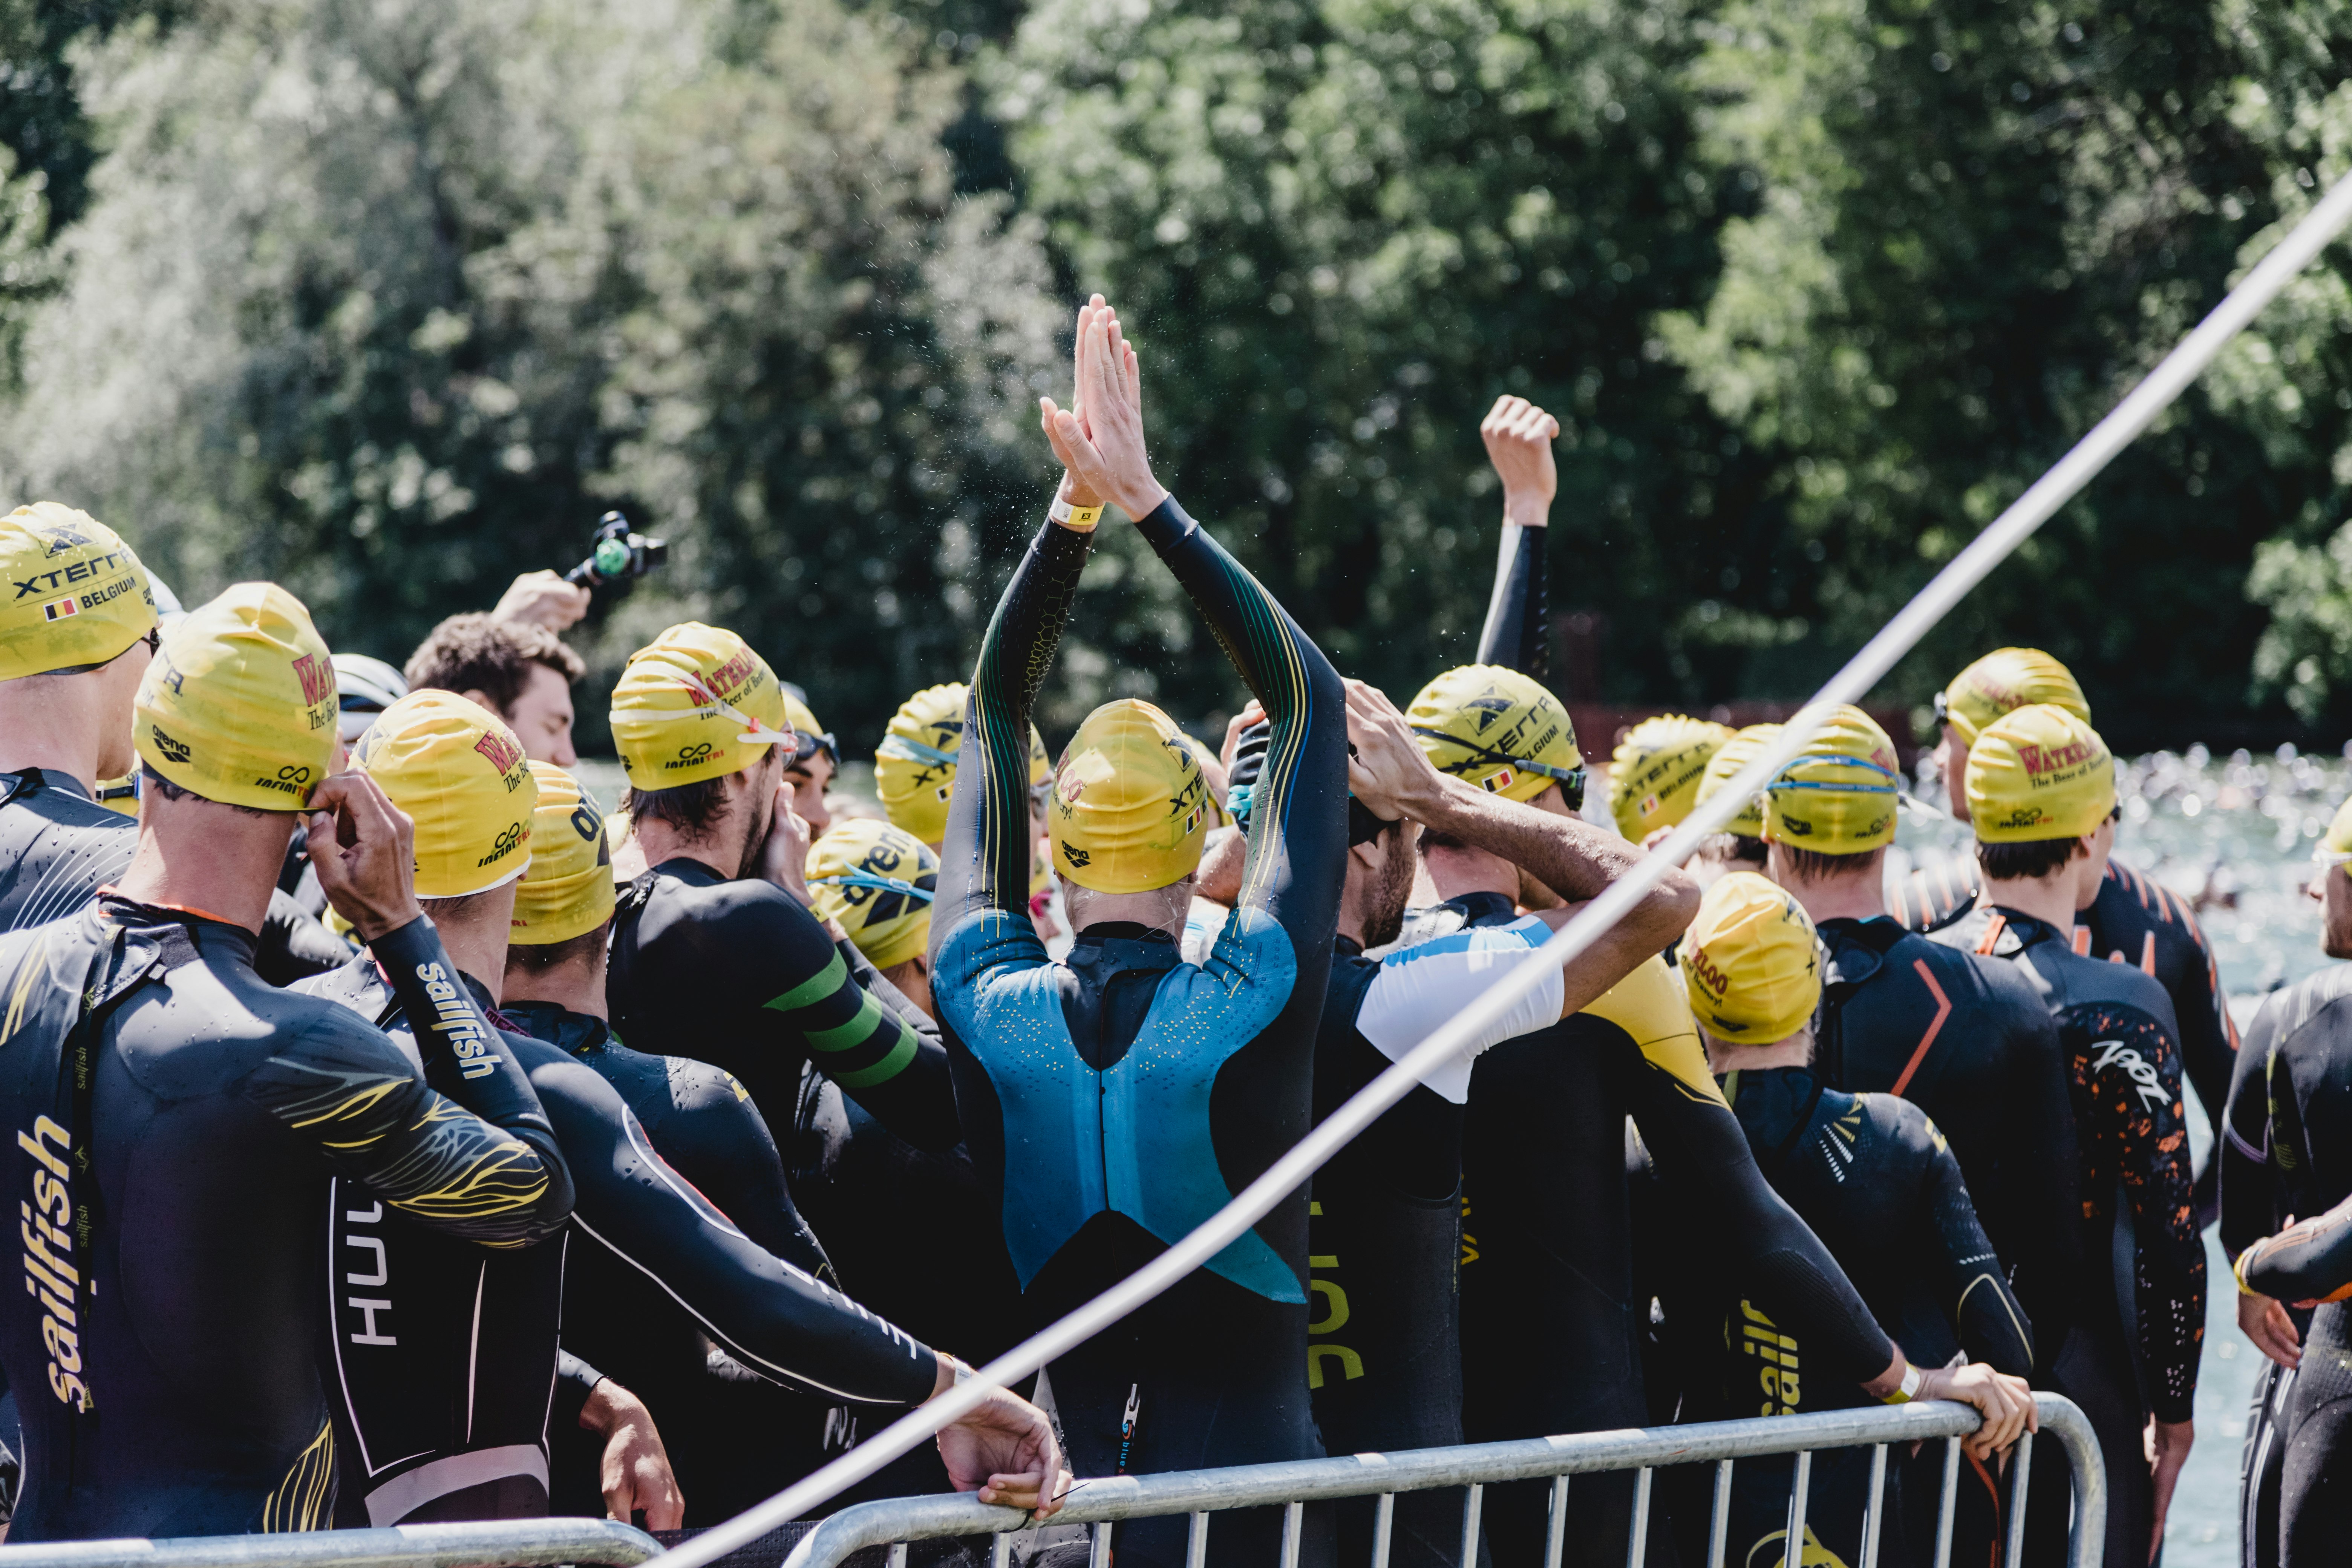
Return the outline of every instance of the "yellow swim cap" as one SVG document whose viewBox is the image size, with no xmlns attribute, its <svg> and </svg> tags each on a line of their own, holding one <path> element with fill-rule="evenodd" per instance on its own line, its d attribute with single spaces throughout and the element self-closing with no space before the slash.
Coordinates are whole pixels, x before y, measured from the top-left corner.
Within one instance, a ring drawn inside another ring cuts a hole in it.
<svg viewBox="0 0 2352 1568">
<path fill-rule="evenodd" d="M 2104 742 L 2084 720 L 2053 704 L 2035 704 L 2015 710 L 1981 731 L 1970 750 L 1965 774 L 1965 794 L 1977 839 L 1986 843 L 2018 843 L 2078 837 L 2093 833 L 2115 807 L 2116 796 L 2113 759 Z"/>
<path fill-rule="evenodd" d="M 1192 755 L 1197 765 L 1202 765 L 1205 778 L 1207 766 L 1217 762 L 1215 753 L 1203 742 L 1188 732 L 1180 731 L 1181 737 Z M 1212 828 L 1232 826 L 1233 820 L 1212 784 L 1208 793 Z"/>
<path fill-rule="evenodd" d="M 1079 886 L 1107 893 L 1141 892 L 1169 886 L 1192 872 L 1199 864 L 1212 816 L 1205 780 L 1176 725 L 1160 709 L 1127 698 L 1100 706 L 1081 723 L 1055 775 L 1046 813 L 1055 869 Z"/>
<path fill-rule="evenodd" d="M 2092 712 L 2072 672 L 2050 655 L 2039 649 L 2007 647 L 1984 656 L 1967 667 L 1935 700 L 1938 721 L 1950 724 L 1971 747 L 1983 730 L 2006 713 L 2030 704 L 2045 703 L 2060 707 L 2088 724 Z"/>
<path fill-rule="evenodd" d="M 2347 798 L 2336 812 L 2325 835 L 2313 853 L 2314 862 L 2323 865 L 2342 865 L 2352 861 L 2352 798 Z"/>
<path fill-rule="evenodd" d="M 1694 1014 L 1709 1034 L 1732 1044 L 1770 1045 L 1790 1038 L 1810 1021 L 1820 1000 L 1821 985 L 1814 926 L 1794 897 L 1759 875 L 1742 871 L 1721 877 L 1704 895 L 1697 915 L 1679 948 L 1678 963 Z"/>
<path fill-rule="evenodd" d="M 517 894 L 510 923 L 511 944 L 549 946 L 594 931 L 611 918 L 615 906 L 615 884 L 603 817 L 596 805 L 570 773 L 553 764 L 533 760 L 528 764 L 539 792 L 532 816 L 530 859 Z"/>
<path fill-rule="evenodd" d="M 890 822 L 929 845 L 943 840 L 962 739 L 968 686 L 959 682 L 929 687 L 910 696 L 892 717 L 874 759 L 877 793 Z M 1033 789 L 1045 784 L 1053 774 L 1041 734 L 1032 724 L 1029 781 Z"/>
<path fill-rule="evenodd" d="M 236 584 L 176 624 L 145 673 L 136 699 L 134 743 L 142 760 L 161 776 L 210 801 L 269 811 L 302 811 L 332 763 L 337 740 L 338 694 L 330 656 L 299 600 L 273 583 Z"/>
<path fill-rule="evenodd" d="M 1793 847 L 1835 856 L 1865 853 L 1894 842 L 1900 766 L 1893 742 L 1881 727 L 1859 708 L 1843 704 L 1767 788 L 1766 839 Z"/>
<path fill-rule="evenodd" d="M 784 695 L 766 661 L 733 632 L 690 621 L 673 626 L 631 657 L 612 698 L 610 725 L 628 782 L 634 789 L 660 790 L 726 776 L 757 765 L 770 744 L 793 744 Z"/>
<path fill-rule="evenodd" d="M 46 500 L 19 508 L 0 520 L 0 568 L 7 579 L 0 616 L 0 679 L 94 667 L 118 657 L 158 625 L 157 613 L 146 574 L 131 549 L 110 530 L 80 510 Z"/>
<path fill-rule="evenodd" d="M 928 946 L 932 900 L 940 864 L 938 857 L 906 829 L 869 818 L 842 822 L 809 847 L 805 872 L 818 918 L 838 920 L 858 948 L 877 969 L 887 969 L 922 953 Z"/>
<path fill-rule="evenodd" d="M 1586 777 L 1570 718 L 1563 705 L 1541 684 L 1522 673 L 1503 667 L 1471 665 L 1449 670 L 1424 686 L 1413 700 L 1406 715 L 1433 766 L 1515 801 L 1529 801 L 1557 782 L 1572 809 L 1580 809 Z"/>
<path fill-rule="evenodd" d="M 1633 726 L 1612 757 L 1609 803 L 1612 817 L 1625 839 L 1637 843 L 1657 829 L 1679 825 L 1694 806 L 1709 762 L 1734 733 L 1727 726 L 1671 713 L 1652 718 Z"/>
<path fill-rule="evenodd" d="M 453 692 L 426 688 L 404 697 L 383 710 L 352 755 L 353 767 L 369 774 L 415 823 L 415 892 L 423 898 L 456 898 L 489 890 L 520 876 L 530 861 L 533 814 L 540 789 L 519 741 L 506 723 L 490 711 Z"/>
<path fill-rule="evenodd" d="M 1694 809 L 1719 792 L 1780 733 L 1780 724 L 1765 723 L 1742 727 L 1715 752 L 1709 763 L 1692 802 Z M 1760 794 L 1751 799 L 1724 830 L 1748 837 L 1761 837 L 1763 830 Z"/>
</svg>

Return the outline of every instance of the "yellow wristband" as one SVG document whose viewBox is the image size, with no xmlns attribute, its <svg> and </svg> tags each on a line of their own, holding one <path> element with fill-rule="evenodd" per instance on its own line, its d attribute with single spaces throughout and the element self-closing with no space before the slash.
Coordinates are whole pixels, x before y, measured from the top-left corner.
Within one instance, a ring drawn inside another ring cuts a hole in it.
<svg viewBox="0 0 2352 1568">
<path fill-rule="evenodd" d="M 1916 1365 L 1907 1363 L 1898 1388 L 1884 1397 L 1883 1404 L 1895 1405 L 1912 1402 L 1916 1396 L 1924 1382 L 1924 1374 Z"/>
<path fill-rule="evenodd" d="M 1057 495 L 1049 509 L 1049 521 L 1078 531 L 1088 531 L 1094 529 L 1103 510 L 1101 506 L 1075 506 Z"/>
</svg>

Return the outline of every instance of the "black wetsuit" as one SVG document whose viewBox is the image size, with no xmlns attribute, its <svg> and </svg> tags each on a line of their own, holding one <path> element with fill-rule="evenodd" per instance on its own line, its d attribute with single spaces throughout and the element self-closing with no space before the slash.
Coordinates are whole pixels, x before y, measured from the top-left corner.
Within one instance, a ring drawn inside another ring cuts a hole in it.
<svg viewBox="0 0 2352 1568">
<path fill-rule="evenodd" d="M 1943 1366 L 1959 1351 L 2002 1372 L 2026 1377 L 2033 1366 L 2033 1338 L 1971 1205 L 1960 1167 L 1934 1123 L 1915 1104 L 1887 1094 L 1843 1094 L 1803 1068 L 1728 1074 L 1724 1088 L 1760 1168 L 1846 1269 L 1879 1322 L 1916 1365 Z M 1727 1419 L 1865 1406 L 1874 1402 L 1848 1378 L 1822 1375 L 1806 1336 L 1790 1329 L 1790 1299 L 1739 1270 L 1724 1291 L 1696 1312 L 1712 1364 L 1694 1384 L 1697 1418 Z M 1774 1562 L 1784 1551 L 1792 1466 L 1786 1458 L 1742 1462 L 1736 1468 L 1727 1563 Z M 1867 1493 L 1868 1451 L 1857 1448 L 1815 1454 L 1807 1519 L 1808 1534 L 1848 1564 L 1861 1561 L 1861 1520 Z M 1879 1562 L 1891 1565 L 1932 1559 L 1936 1480 L 1914 1512 L 1906 1513 L 1904 1480 L 1916 1467 L 1889 1467 Z M 1706 1514 L 1678 1518 L 1688 1556 L 1703 1562 Z"/>
<path fill-rule="evenodd" d="M 2145 1563 L 2153 1523 L 2153 1493 L 2141 1436 L 2149 1415 L 2170 1424 L 2191 1419 L 2206 1307 L 2205 1261 L 2193 1206 L 2180 1063 L 2174 1039 L 2170 1002 L 2160 985 L 2136 967 L 2075 953 L 2066 932 L 2015 910 L 1994 908 L 1954 929 L 1974 933 L 1978 952 L 2024 969 L 2056 1020 L 2067 1062 L 2079 1174 L 2079 1269 L 2066 1343 L 2057 1354 L 2051 1382 L 2089 1415 L 2106 1459 L 2109 1488 L 2107 1560 Z M 2065 1514 L 2063 1471 L 2037 1465 L 2027 1521 L 2038 1558 L 2054 1549 Z"/>
<path fill-rule="evenodd" d="M 1184 963 L 1174 939 L 1136 925 L 1100 924 L 1080 931 L 1066 961 L 1050 960 L 1029 916 L 1028 715 L 1076 589 L 1089 537 L 1049 523 L 1028 550 L 992 618 L 973 678 L 932 923 L 934 998 L 953 1061 L 962 1125 L 1035 1326 L 1051 1321 L 1134 1271 L 1203 1222 L 1310 1129 L 1314 1041 L 1331 958 L 1347 832 L 1344 694 L 1337 674 L 1296 622 L 1170 499 L 1134 526 L 1171 570 L 1262 703 L 1273 725 L 1240 897 L 1203 966 Z M 1318 1457 L 1307 1387 L 1307 1195 L 1303 1187 L 1192 1275 L 1049 1369 L 1073 1466 L 1082 1477 Z M 1271 1556 L 1279 1510 L 1221 1517 L 1208 1542 L 1213 1561 Z M 1186 1523 L 1179 1518 L 1123 1526 L 1121 1556 L 1166 1568 L 1183 1562 Z M 1328 1532 L 1310 1530 L 1309 1562 L 1328 1556 Z"/>
<path fill-rule="evenodd" d="M 1490 1049 L 1475 1066 L 1467 1107 L 1463 1290 L 1465 1430 L 1474 1442 L 1646 1425 L 1652 1411 L 1643 1358 L 1650 1330 L 1649 1265 L 1636 1257 L 1628 1147 L 1629 1116 L 1661 1179 L 1654 1190 L 1676 1251 L 1701 1252 L 1780 1284 L 1822 1357 L 1823 1373 L 1858 1384 L 1882 1373 L 1895 1351 L 1821 1244 L 1766 1183 L 1711 1078 L 1680 989 L 1662 964 L 1636 972 L 1599 1003 L 1559 1025 Z M 1542 679 L 1548 660 L 1545 531 L 1506 524 L 1478 658 Z M 1622 1563 L 1633 1497 L 1630 1475 L 1582 1477 L 1570 1490 L 1567 1562 Z M 1489 1487 L 1484 1516 L 1499 1560 L 1536 1561 L 1543 1550 L 1549 1486 L 1534 1481 Z M 1460 918 L 1485 926 L 1511 919 L 1510 900 L 1481 893 L 1454 902 Z M 1692 1226 L 1710 1237 L 1702 1248 L 1683 1245 Z"/>
<path fill-rule="evenodd" d="M 2221 1125 L 2239 1043 L 2211 948 L 2186 899 L 2111 858 L 2097 895 L 2088 910 L 2076 911 L 2076 952 L 2137 967 L 2158 981 L 2172 1002 L 2183 1070 L 2214 1129 Z M 1981 878 L 1971 854 L 1940 866 L 1924 867 L 1899 884 L 1892 902 L 1895 920 L 1921 932 L 1943 932 L 1969 920 Z M 2196 1179 L 2196 1204 L 2201 1225 L 2211 1223 L 2216 1212 L 2217 1167 L 2210 1161 Z"/>
<path fill-rule="evenodd" d="M 2333 1296 L 2344 1284 L 2346 1215 L 2336 1212 L 2352 1194 L 2352 964 L 2333 963 L 2267 999 L 2246 1035 L 2231 1103 L 2221 1184 L 2223 1244 L 2236 1257 L 2291 1213 L 2301 1219 L 2290 1239 L 2257 1259 L 2245 1282 L 2258 1291 L 2292 1301 Z M 2344 1301 L 2326 1301 L 2310 1313 L 2298 1370 L 2272 1377 L 2277 1454 L 2277 1561 L 2291 1566 L 2340 1561 L 2352 1527 L 2352 1310 Z M 2250 1512 L 2259 1516 L 2261 1494 L 2257 1489 Z"/>
<path fill-rule="evenodd" d="M 935 1037 L 858 984 L 861 958 L 845 941 L 837 946 L 816 918 L 779 887 L 757 878 L 728 879 L 697 860 L 680 856 L 650 869 L 624 889 L 615 914 L 607 988 L 614 1031 L 643 1050 L 701 1060 L 726 1069 L 745 1085 L 771 1129 L 792 1126 L 803 1063 L 812 1061 L 895 1132 L 920 1148 L 945 1149 L 959 1138 L 948 1058 Z"/>
<path fill-rule="evenodd" d="M 99 805 L 72 776 L 29 768 L 18 773 L 0 773 L 0 932 L 42 924 L 77 911 L 95 897 L 99 889 L 117 881 L 131 859 L 137 842 L 137 820 Z M 281 986 L 337 966 L 349 957 L 352 950 L 283 891 L 273 893 L 254 961 L 255 969 L 269 984 Z"/>
<path fill-rule="evenodd" d="M 322 1214 L 330 1182 L 472 1249 L 520 1249 L 562 1230 L 572 1184 L 531 1086 L 451 974 L 431 922 L 420 919 L 378 941 L 403 997 L 427 1014 L 446 1001 L 428 1045 L 452 1098 L 436 1092 L 394 1044 L 343 1007 L 267 987 L 252 971 L 253 934 L 205 917 L 109 897 L 68 920 L 0 938 L 0 1099 L 19 1135 L 12 1154 L 26 1213 L 24 1278 L 37 1306 L 0 1322 L 0 1356 L 20 1397 L 28 1462 L 12 1540 L 177 1536 L 322 1528 L 335 1507 L 336 1444 L 317 1358 L 326 1338 Z"/>
<path fill-rule="evenodd" d="M 2293 1211 L 2270 1163 L 2269 1058 L 2276 1029 L 2258 1014 L 2236 1058 L 2222 1124 L 2217 1131 L 2213 1164 L 2219 1174 L 2220 1239 L 2226 1257 L 2237 1260 L 2252 1244 L 2282 1230 Z M 2297 1369 L 2284 1368 L 2264 1357 L 2249 1394 L 2240 1469 L 2239 1520 L 2242 1568 L 2277 1568 L 2280 1542 L 2280 1505 L 2284 1454 L 2284 1434 Z M 2285 1309 L 2302 1341 L 2307 1344 L 2313 1311 L 2289 1303 Z"/>
<path fill-rule="evenodd" d="M 1881 1374 L 1895 1351 L 1822 1243 L 1767 1182 L 1711 1076 L 1678 980 L 1662 961 L 1650 961 L 1580 1014 L 1489 1049 L 1472 1070 L 1465 1137 L 1464 1336 L 1465 1433 L 1477 1442 L 1648 1425 L 1652 1412 L 1643 1358 L 1653 1292 L 1639 1286 L 1627 1158 L 1629 1118 L 1658 1177 L 1663 1219 L 1677 1251 L 1706 1261 L 1706 1270 L 1772 1281 L 1818 1355 L 1822 1375 L 1857 1385 Z M 1631 1520 L 1632 1478 L 1590 1476 L 1570 1488 L 1565 1562 L 1620 1563 Z M 1529 1560 L 1543 1552 L 1549 1485 L 1535 1481 L 1489 1487 L 1485 1514 L 1499 1561 Z M 1508 898 L 1477 892 L 1441 907 L 1476 927 L 1512 920 Z"/>
<path fill-rule="evenodd" d="M 2002 1262 L 2008 1282 L 2032 1319 L 2044 1378 L 2063 1344 L 2070 1294 L 2077 1276 L 2079 1215 L 2074 1119 L 2056 1025 L 2037 991 L 2014 966 L 1928 941 L 1884 918 L 1824 920 L 1818 933 L 1827 951 L 1815 1063 L 1822 1080 L 1848 1092 L 1898 1095 L 1920 1108 L 1949 1141 L 1979 1217 Z"/>
<path fill-rule="evenodd" d="M 364 1251 L 372 1302 L 339 1302 L 334 1362 L 343 1389 L 339 1421 L 354 1426 L 366 1495 L 343 1510 L 350 1522 L 393 1523 L 438 1518 L 525 1517 L 547 1510 L 547 1426 L 562 1303 L 567 1297 L 592 1310 L 575 1346 L 583 1357 L 646 1397 L 631 1380 L 632 1331 L 655 1331 L 659 1320 L 614 1322 L 614 1311 L 668 1301 L 736 1360 L 764 1376 L 835 1399 L 901 1405 L 927 1398 L 937 1379 L 937 1361 L 920 1343 L 760 1247 L 658 1155 L 634 1113 L 605 1078 L 547 1041 L 511 1032 L 499 1037 L 528 1071 L 578 1184 L 573 1227 L 582 1245 L 569 1265 L 591 1279 L 568 1290 L 565 1261 L 490 1258 L 389 1218 L 355 1221 L 340 1201 L 334 1212 L 337 1275 Z M 314 985 L 403 1037 L 408 1019 L 365 956 Z M 466 975 L 478 1004 L 487 993 Z"/>
</svg>

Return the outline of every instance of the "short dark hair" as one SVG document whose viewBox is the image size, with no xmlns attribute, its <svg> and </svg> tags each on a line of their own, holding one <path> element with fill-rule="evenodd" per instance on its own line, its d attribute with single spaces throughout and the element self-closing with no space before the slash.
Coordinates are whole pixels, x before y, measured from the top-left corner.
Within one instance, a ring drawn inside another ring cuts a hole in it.
<svg viewBox="0 0 2352 1568">
<path fill-rule="evenodd" d="M 576 682 L 585 672 L 584 661 L 547 628 L 535 624 L 496 620 L 485 613 L 467 613 L 446 618 L 436 627 L 407 661 L 403 673 L 412 689 L 432 689 L 459 692 L 479 689 L 503 716 L 522 694 L 534 664 L 553 669 L 570 682 Z"/>
<path fill-rule="evenodd" d="M 2052 875 L 2085 851 L 2078 837 L 2012 843 L 1975 843 L 1975 856 L 1985 877 L 1991 880 L 2037 879 Z"/>
<path fill-rule="evenodd" d="M 291 817 L 298 821 L 303 820 L 302 814 L 296 812 L 280 812 L 230 803 L 214 801 L 195 791 L 165 777 L 142 761 L 141 765 L 142 793 L 152 791 L 166 799 L 176 801 L 192 798 L 205 801 L 247 816 L 265 818 Z"/>
<path fill-rule="evenodd" d="M 1791 868 L 1799 875 L 1811 879 L 1831 879 L 1859 876 L 1866 871 L 1876 872 L 1884 857 L 1873 851 L 1846 855 L 1835 855 L 1783 844 L 1780 847 Z"/>
<path fill-rule="evenodd" d="M 1764 839 L 1756 836 L 1724 832 L 1711 836 L 1702 842 L 1697 853 L 1727 864 L 1748 864 L 1761 868 L 1769 863 L 1769 847 Z"/>
<path fill-rule="evenodd" d="M 634 824 L 648 821 L 662 821 L 688 838 L 708 838 L 716 828 L 727 805 L 726 776 L 721 776 L 656 790 L 641 789 L 632 786 L 625 791 L 622 805 Z"/>
<path fill-rule="evenodd" d="M 609 918 L 592 930 L 557 942 L 540 944 L 510 943 L 508 950 L 507 967 L 537 973 L 557 969 L 575 961 L 589 958 L 605 950 L 612 922 Z"/>
<path fill-rule="evenodd" d="M 441 897 L 419 896 L 419 902 L 428 915 L 439 918 L 458 918 L 469 912 L 481 900 L 488 899 L 499 889 L 494 887 L 472 894 Z"/>
</svg>

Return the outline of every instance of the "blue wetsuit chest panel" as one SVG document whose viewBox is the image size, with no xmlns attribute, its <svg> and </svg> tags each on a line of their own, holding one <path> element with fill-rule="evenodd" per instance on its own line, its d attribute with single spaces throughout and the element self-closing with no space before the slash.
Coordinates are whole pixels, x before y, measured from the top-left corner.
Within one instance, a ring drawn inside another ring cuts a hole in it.
<svg viewBox="0 0 2352 1568">
<path fill-rule="evenodd" d="M 1178 964 L 1164 973 L 1132 1045 L 1106 1068 L 1089 1067 L 1071 1037 L 1061 992 L 1065 971 L 1045 958 L 1028 920 L 989 910 L 961 922 L 940 948 L 938 994 L 950 1026 L 971 1047 L 1000 1100 L 1004 1137 L 1003 1228 L 1011 1256 L 1024 1288 L 1097 1213 L 1121 1214 L 1171 1246 L 1231 1200 L 1211 1136 L 1211 1099 L 1219 1070 L 1279 1016 L 1294 989 L 1297 963 L 1286 932 L 1270 918 L 1244 907 L 1230 919 L 1204 965 Z M 1209 1260 L 1208 1269 L 1271 1300 L 1302 1304 L 1306 1298 L 1291 1268 L 1252 1229 Z"/>
</svg>

